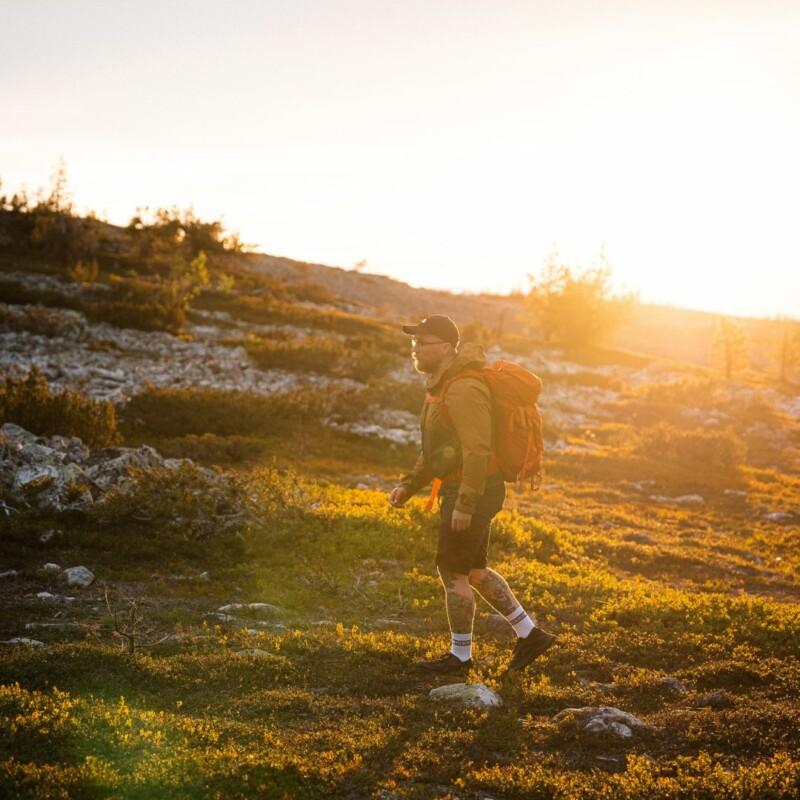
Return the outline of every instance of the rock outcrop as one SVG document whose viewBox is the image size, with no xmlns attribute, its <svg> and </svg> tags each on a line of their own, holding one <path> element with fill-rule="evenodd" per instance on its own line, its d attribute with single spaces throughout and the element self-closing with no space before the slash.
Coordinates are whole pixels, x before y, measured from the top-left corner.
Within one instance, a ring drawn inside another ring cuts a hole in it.
<svg viewBox="0 0 800 800">
<path fill-rule="evenodd" d="M 4 507 L 6 513 L 25 512 L 46 516 L 65 514 L 101 514 L 110 498 L 114 499 L 116 512 L 125 514 L 119 502 L 121 496 L 133 497 L 143 476 L 154 474 L 173 478 L 190 494 L 200 499 L 191 507 L 169 510 L 174 525 L 190 531 L 197 537 L 234 530 L 245 516 L 245 498 L 236 492 L 225 475 L 197 466 L 188 459 L 165 459 L 152 447 L 126 448 L 105 448 L 91 452 L 75 437 L 39 437 L 14 424 L 8 423 L 0 427 L 0 491 L 5 496 Z M 94 577 L 83 573 L 81 566 L 65 570 L 64 577 L 70 585 L 88 585 Z M 152 520 L 154 509 L 136 508 L 136 520 Z M 162 498 L 168 504 L 169 498 L 165 493 Z"/>
</svg>

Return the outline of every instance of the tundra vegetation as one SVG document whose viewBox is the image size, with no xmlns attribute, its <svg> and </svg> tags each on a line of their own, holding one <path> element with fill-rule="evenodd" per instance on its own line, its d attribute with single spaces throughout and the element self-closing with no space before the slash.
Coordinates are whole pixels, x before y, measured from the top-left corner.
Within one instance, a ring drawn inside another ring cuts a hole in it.
<svg viewBox="0 0 800 800">
<path fill-rule="evenodd" d="M 775 398 L 775 382 L 761 374 L 735 385 L 723 371 L 669 364 L 680 377 L 634 382 L 630 374 L 654 359 L 634 350 L 576 349 L 571 370 L 544 370 L 545 481 L 538 493 L 509 489 L 509 501 L 495 522 L 491 557 L 544 627 L 559 633 L 559 643 L 523 674 L 506 674 L 512 639 L 485 604 L 477 608 L 475 666 L 467 679 L 498 691 L 504 705 L 482 710 L 429 700 L 430 688 L 450 681 L 418 675 L 411 662 L 447 648 L 445 611 L 433 566 L 436 518 L 417 496 L 401 511 L 387 505 L 386 491 L 415 458 L 414 445 L 354 434 L 343 425 L 383 409 L 414 413 L 424 397 L 419 383 L 394 372 L 404 352 L 390 321 L 317 286 L 250 272 L 235 259 L 242 243 L 186 211 L 143 212 L 125 230 L 73 213 L 61 182 L 48 199 L 2 198 L 3 330 L 58 337 L 63 319 L 48 312 L 65 308 L 92 319 L 192 336 L 192 320 L 214 319 L 232 347 L 241 342 L 257 367 L 324 376 L 328 382 L 266 395 L 208 387 L 145 387 L 118 406 L 51 385 L 39 370 L 9 371 L 0 384 L 0 425 L 13 422 L 39 436 L 77 436 L 94 449 L 86 464 L 144 445 L 196 461 L 137 468 L 84 510 L 38 511 L 32 495 L 48 487 L 38 480 L 23 506 L 13 486 L 0 496 L 0 639 L 36 639 L 43 644 L 0 644 L 0 794 L 37 798 L 153 797 L 452 798 L 730 798 L 795 798 L 800 792 L 800 515 L 800 425 Z M 612 705 L 642 720 L 630 738 L 585 731 L 561 710 Z M 532 339 L 474 324 L 469 335 L 523 356 L 531 355 Z M 7 277 L 22 271 L 66 276 L 80 291 L 33 288 Z M 556 412 L 556 397 L 592 399 L 593 421 Z M 62 568 L 86 564 L 98 578 L 89 587 L 69 587 Z M 314 332 L 300 339 L 293 326 Z"/>
</svg>

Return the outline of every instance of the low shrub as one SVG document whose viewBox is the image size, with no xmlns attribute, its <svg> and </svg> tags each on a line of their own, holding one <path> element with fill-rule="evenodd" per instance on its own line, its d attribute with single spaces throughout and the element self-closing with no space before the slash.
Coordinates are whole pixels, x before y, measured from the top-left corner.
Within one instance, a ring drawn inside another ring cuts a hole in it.
<svg viewBox="0 0 800 800">
<path fill-rule="evenodd" d="M 512 334 L 505 334 L 502 338 L 499 343 L 503 351 L 513 355 L 528 356 L 532 353 L 538 343 L 536 339 Z"/>
<path fill-rule="evenodd" d="M 98 401 L 70 389 L 64 389 L 57 393 L 52 390 L 43 374 L 34 366 L 24 378 L 6 375 L 0 390 L 0 424 L 11 422 L 41 436 L 59 435 L 80 437 L 88 447 L 105 447 L 118 441 L 116 416 L 114 406 L 108 401 Z"/>
<path fill-rule="evenodd" d="M 367 386 L 353 398 L 355 405 L 365 408 L 373 404 L 381 407 L 406 411 L 416 414 L 420 413 L 425 397 L 425 390 L 422 382 L 403 382 L 388 380 L 383 380 L 373 377 L 367 381 Z"/>
<path fill-rule="evenodd" d="M 125 524 L 142 527 L 151 535 L 173 535 L 186 540 L 225 539 L 238 538 L 255 528 L 269 523 L 270 515 L 294 511 L 297 498 L 296 483 L 291 475 L 284 475 L 273 469 L 262 469 L 248 476 L 212 471 L 185 460 L 177 465 L 131 470 L 130 481 L 115 485 L 90 509 L 90 517 L 100 524 L 115 525 Z"/>
<path fill-rule="evenodd" d="M 707 468 L 732 469 L 744 463 L 746 455 L 746 445 L 731 429 L 709 430 L 701 428 L 690 430 L 680 430 L 665 422 L 638 431 L 639 442 L 635 449 L 638 454 L 654 459 L 663 459 Z"/>
<path fill-rule="evenodd" d="M 132 397 L 121 413 L 121 426 L 126 435 L 148 433 L 166 437 L 211 434 L 218 436 L 249 436 L 268 435 L 290 430 L 293 426 L 312 424 L 327 412 L 330 405 L 330 394 L 322 390 L 304 389 L 286 393 L 263 396 L 246 392 L 188 388 L 180 389 L 149 387 Z"/>
<path fill-rule="evenodd" d="M 387 348 L 381 341 L 376 341 L 367 335 L 357 337 L 351 337 L 346 340 L 348 355 L 342 370 L 344 375 L 360 381 L 367 381 L 371 378 L 378 377 L 399 365 L 400 357 L 396 350 Z"/>
<path fill-rule="evenodd" d="M 796 604 L 779 602 L 768 598 L 744 595 L 734 596 L 717 592 L 693 593 L 662 585 L 655 590 L 643 583 L 629 584 L 594 611 L 586 621 L 584 630 L 595 630 L 619 628 L 641 632 L 651 632 L 671 640 L 676 647 L 681 639 L 690 640 L 692 635 L 704 637 L 709 644 L 713 639 L 719 644 L 743 644 L 759 650 L 761 657 L 768 656 L 779 657 L 796 655 L 796 632 L 800 617 L 800 608 Z M 706 661 L 710 654 L 710 648 L 706 647 Z"/>
<path fill-rule="evenodd" d="M 651 403 L 663 403 L 688 407 L 715 408 L 721 404 L 721 383 L 713 378 L 694 377 L 684 378 L 673 381 L 649 383 L 644 384 L 636 390 L 635 395 L 638 399 Z"/>
<path fill-rule="evenodd" d="M 265 339 L 249 340 L 245 343 L 245 349 L 260 369 L 306 370 L 323 373 L 336 373 L 348 355 L 347 347 L 337 339 L 318 337 L 310 337 L 304 339 L 289 341 L 263 340 Z"/>
<path fill-rule="evenodd" d="M 94 321 L 109 323 L 118 327 L 131 328 L 148 331 L 160 330 L 175 333 L 179 332 L 185 324 L 191 293 L 182 285 L 177 282 L 160 283 L 137 279 L 111 276 L 111 291 L 100 299 L 86 302 L 83 309 L 87 316 Z"/>
<path fill-rule="evenodd" d="M 647 383 L 636 387 L 626 393 L 620 401 L 606 404 L 608 408 L 616 412 L 617 416 L 623 416 L 632 423 L 642 426 L 655 425 L 660 422 L 666 422 L 678 426 L 686 426 L 687 410 L 700 408 L 708 411 L 721 408 L 725 405 L 720 386 L 713 379 L 695 378 L 685 378 L 676 381 Z"/>
<path fill-rule="evenodd" d="M 229 476 L 218 474 L 187 461 L 175 467 L 159 467 L 131 470 L 131 480 L 114 486 L 104 496 L 102 500 L 91 507 L 90 517 L 101 524 L 131 524 L 145 526 L 151 534 L 175 534 L 187 539 L 203 539 L 241 534 L 247 525 L 246 500 L 246 488 L 241 481 Z"/>
<path fill-rule="evenodd" d="M 72 311 L 48 308 L 41 305 L 25 305 L 19 306 L 0 304 L 0 331 L 22 331 L 49 337 L 68 336 L 83 336 L 86 331 L 86 324 L 82 316 Z"/>
<path fill-rule="evenodd" d="M 554 768 L 554 764 L 470 766 L 460 784 L 496 795 L 519 798 L 563 798 L 567 800 L 599 800 L 611 797 L 621 800 L 643 800 L 647 798 L 726 798 L 730 800 L 753 800 L 757 798 L 787 799 L 795 796 L 800 786 L 800 763 L 788 752 L 778 752 L 770 757 L 726 769 L 708 752 L 702 751 L 694 757 L 682 757 L 661 765 L 649 756 L 632 753 L 625 758 L 626 768 L 618 774 L 605 774 L 596 768 L 585 771 Z"/>
<path fill-rule="evenodd" d="M 99 265 L 95 257 L 90 260 L 84 261 L 79 261 L 72 267 L 66 271 L 67 278 L 73 282 L 81 284 L 91 284 L 98 280 L 100 273 Z"/>
<path fill-rule="evenodd" d="M 312 281 L 303 281 L 299 283 L 290 283 L 286 285 L 286 290 L 295 300 L 321 304 L 333 305 L 337 299 L 336 295 L 326 286 Z"/>
<path fill-rule="evenodd" d="M 335 309 L 321 309 L 299 305 L 269 296 L 215 293 L 204 291 L 198 296 L 195 306 L 204 310 L 225 311 L 243 321 L 261 324 L 274 324 L 291 325 L 353 336 L 363 336 L 372 340 L 375 344 L 399 355 L 407 353 L 407 340 L 394 328 L 381 320 Z"/>
<path fill-rule="evenodd" d="M 265 454 L 266 446 L 265 442 L 254 437 L 237 435 L 226 436 L 208 433 L 201 435 L 190 434 L 183 437 L 163 440 L 158 443 L 158 450 L 167 457 L 188 458 L 205 464 L 216 464 L 237 463 L 257 459 Z"/>
<path fill-rule="evenodd" d="M 243 343 L 248 353 L 261 369 L 301 370 L 352 378 L 356 380 L 365 380 L 383 374 L 397 362 L 397 357 L 367 337 L 350 337 L 344 343 L 337 339 L 324 337 L 310 337 L 288 341 L 269 339 L 249 339 Z"/>
<path fill-rule="evenodd" d="M 743 423 L 749 425 L 759 422 L 769 425 L 781 425 L 783 421 L 783 417 L 779 409 L 769 400 L 766 397 L 754 396 L 744 403 L 739 405 L 731 403 L 728 407 L 729 413 Z"/>
<path fill-rule="evenodd" d="M 582 554 L 582 547 L 574 536 L 554 525 L 532 519 L 507 510 L 497 516 L 493 524 L 493 538 L 504 553 L 524 553 L 525 557 L 542 563 L 555 564 L 573 561 Z"/>
<path fill-rule="evenodd" d="M 20 305 L 39 305 L 54 308 L 68 308 L 76 310 L 81 309 L 81 304 L 78 298 L 71 296 L 65 291 L 29 286 L 7 278 L 0 277 L 0 296 L 4 303 Z"/>
<path fill-rule="evenodd" d="M 269 330 L 263 330 L 256 334 L 241 335 L 241 331 L 236 325 L 231 325 L 231 328 L 235 329 L 239 335 L 233 335 L 218 342 L 222 345 L 229 347 L 244 347 L 246 350 L 248 346 L 256 345 L 263 340 L 275 342 L 288 342 L 296 339 L 296 334 L 284 328 L 276 328 Z M 214 324 L 223 327 L 227 327 L 223 321 L 215 320 Z"/>
<path fill-rule="evenodd" d="M 569 386 L 578 386 L 603 388 L 618 391 L 623 388 L 623 381 L 617 376 L 586 371 L 579 371 L 581 372 L 558 374 L 552 374 L 547 377 L 548 382 L 558 383 Z"/>
</svg>

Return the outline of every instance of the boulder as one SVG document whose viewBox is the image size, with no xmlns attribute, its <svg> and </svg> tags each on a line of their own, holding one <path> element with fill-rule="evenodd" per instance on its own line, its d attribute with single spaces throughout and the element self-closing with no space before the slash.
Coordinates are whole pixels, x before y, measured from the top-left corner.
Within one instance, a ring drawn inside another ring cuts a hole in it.
<svg viewBox="0 0 800 800">
<path fill-rule="evenodd" d="M 38 640 L 32 639 L 25 637 L 15 637 L 8 640 L 4 640 L 0 641 L 0 644 L 15 645 L 44 646 L 44 643 Z"/>
<path fill-rule="evenodd" d="M 25 490 L 30 492 L 40 490 L 52 484 L 59 476 L 59 471 L 54 464 L 41 463 L 22 466 L 17 470 L 14 479 L 12 490 L 16 491 Z"/>
<path fill-rule="evenodd" d="M 47 514 L 84 510 L 92 504 L 91 481 L 80 464 L 88 453 L 78 439 L 56 436 L 49 438 L 35 436 L 16 425 L 8 423 L 0 427 L 0 488 L 5 488 L 9 492 L 11 504 Z"/>
<path fill-rule="evenodd" d="M 216 614 L 224 616 L 229 616 L 237 612 L 242 612 L 247 616 L 251 616 L 273 618 L 282 616 L 284 612 L 281 608 L 271 604 L 263 602 L 253 602 L 249 603 L 229 603 L 218 608 Z"/>
<path fill-rule="evenodd" d="M 680 505 L 700 505 L 704 503 L 704 497 L 698 494 L 688 494 L 680 496 L 674 498 L 673 502 L 674 502 Z"/>
<path fill-rule="evenodd" d="M 224 623 L 237 623 L 241 622 L 240 618 L 233 615 L 216 612 L 211 612 L 205 615 L 206 617 L 215 619 L 219 622 Z"/>
<path fill-rule="evenodd" d="M 620 722 L 613 721 L 608 724 L 608 732 L 621 738 L 631 738 L 633 735 L 631 728 Z"/>
<path fill-rule="evenodd" d="M 693 705 L 696 708 L 702 708 L 725 709 L 734 707 L 734 702 L 725 690 L 720 690 L 715 692 L 705 695 L 696 700 Z"/>
<path fill-rule="evenodd" d="M 0 427 L 0 490 L 4 490 L 10 501 L 1 507 L 8 513 L 23 509 L 45 515 L 85 513 L 96 503 L 102 503 L 107 492 L 113 489 L 124 491 L 135 485 L 131 474 L 134 469 L 167 468 L 177 470 L 184 466 L 195 467 L 189 459 L 163 459 L 152 447 L 126 448 L 106 448 L 90 453 L 78 439 L 63 436 L 37 437 L 12 423 Z M 234 505 L 230 514 L 192 520 L 196 532 L 216 532 L 238 526 L 244 508 Z M 226 477 L 204 468 L 197 468 L 198 481 L 209 485 L 198 489 L 224 492 L 228 485 Z M 51 530 L 40 535 L 40 541 L 45 544 L 61 532 Z M 183 520 L 176 516 L 170 522 L 179 528 L 185 527 Z"/>
<path fill-rule="evenodd" d="M 429 694 L 430 698 L 436 701 L 457 701 L 468 707 L 479 709 L 500 706 L 503 702 L 501 697 L 488 687 L 482 684 L 472 684 L 458 683 L 443 686 L 432 689 Z"/>
<path fill-rule="evenodd" d="M 36 442 L 36 435 L 13 423 L 4 423 L 0 429 L 0 437 L 9 445 L 20 450 L 26 445 L 34 445 Z"/>
<path fill-rule="evenodd" d="M 762 514 L 762 518 L 769 521 L 784 524 L 793 522 L 795 518 L 793 513 L 788 512 L 778 511 L 769 511 Z"/>
<path fill-rule="evenodd" d="M 208 583 L 212 581 L 208 571 L 204 571 L 197 575 L 170 575 L 166 576 L 166 580 L 176 582 L 201 582 Z M 155 579 L 162 577 L 155 573 L 152 577 Z"/>
<path fill-rule="evenodd" d="M 91 585 L 95 581 L 95 576 L 89 569 L 84 566 L 78 566 L 65 569 L 63 574 L 67 582 L 68 586 L 85 588 Z"/>
<path fill-rule="evenodd" d="M 147 468 L 160 467 L 164 465 L 164 459 L 151 447 L 145 445 L 136 449 L 124 448 L 107 448 L 99 451 L 93 455 L 86 470 L 88 476 L 100 489 L 105 490 L 129 477 L 131 468 Z"/>
<path fill-rule="evenodd" d="M 277 658 L 276 655 L 266 650 L 259 648 L 247 648 L 235 652 L 235 655 L 240 656 L 247 656 L 261 658 Z"/>
<path fill-rule="evenodd" d="M 27 630 L 42 630 L 65 631 L 80 631 L 80 625 L 76 622 L 53 622 L 49 623 L 45 622 L 32 622 L 30 623 L 26 623 L 25 628 Z"/>
<path fill-rule="evenodd" d="M 36 594 L 36 598 L 44 602 L 53 604 L 60 603 L 68 604 L 75 601 L 75 597 L 54 594 L 46 591 L 43 591 Z"/>
<path fill-rule="evenodd" d="M 678 505 L 689 506 L 695 506 L 703 504 L 705 501 L 703 496 L 696 494 L 690 494 L 673 497 L 655 494 L 649 495 L 649 499 L 655 502 Z"/>
<path fill-rule="evenodd" d="M 687 690 L 686 686 L 680 682 L 677 678 L 670 676 L 665 676 L 658 684 L 677 693 L 685 693 Z"/>
<path fill-rule="evenodd" d="M 645 728 L 646 724 L 634 716 L 614 707 L 602 706 L 593 707 L 567 708 L 558 713 L 551 719 L 555 722 L 573 726 L 580 732 L 592 735 L 607 734 L 621 738 L 629 738 L 633 736 L 633 730 Z"/>
</svg>

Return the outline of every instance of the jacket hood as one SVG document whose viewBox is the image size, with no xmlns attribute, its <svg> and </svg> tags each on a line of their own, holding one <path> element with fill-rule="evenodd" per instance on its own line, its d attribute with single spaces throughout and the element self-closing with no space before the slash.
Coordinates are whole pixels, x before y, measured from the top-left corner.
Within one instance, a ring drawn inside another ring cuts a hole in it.
<svg viewBox="0 0 800 800">
<path fill-rule="evenodd" d="M 484 351 L 483 346 L 477 343 L 467 342 L 460 347 L 454 361 L 442 375 L 438 379 L 430 376 L 426 384 L 427 389 L 432 389 L 444 379 L 449 377 L 465 369 L 482 369 L 486 364 L 486 357 Z"/>
</svg>

